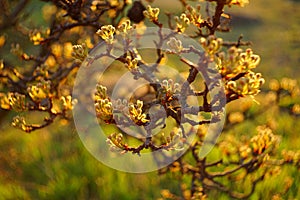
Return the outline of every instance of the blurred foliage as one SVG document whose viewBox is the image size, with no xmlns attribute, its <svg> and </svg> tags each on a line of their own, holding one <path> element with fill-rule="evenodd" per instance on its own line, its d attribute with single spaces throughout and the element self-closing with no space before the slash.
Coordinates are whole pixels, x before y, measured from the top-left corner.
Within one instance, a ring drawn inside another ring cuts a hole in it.
<svg viewBox="0 0 300 200">
<path fill-rule="evenodd" d="M 225 178 L 221 176 L 218 180 L 223 184 L 242 193 L 255 178 L 264 175 L 264 181 L 257 183 L 254 194 L 248 199 L 300 199 L 300 181 L 299 166 L 300 154 L 298 133 L 300 132 L 300 103 L 298 83 L 300 81 L 298 68 L 299 64 L 300 44 L 299 26 L 300 14 L 297 10 L 300 6 L 299 1 L 255 0 L 242 9 L 234 6 L 242 4 L 247 1 L 228 1 L 231 6 L 229 13 L 232 17 L 232 32 L 228 34 L 217 32 L 217 36 L 227 40 L 235 41 L 242 33 L 244 39 L 253 41 L 253 50 L 261 57 L 260 71 L 266 80 L 261 93 L 255 97 L 258 104 L 248 97 L 236 100 L 227 104 L 227 120 L 218 146 L 207 157 L 208 162 L 222 158 L 224 163 L 239 162 L 241 158 L 246 160 L 249 156 L 276 151 L 275 156 L 281 162 L 276 166 L 263 166 L 249 177 L 245 176 L 250 172 L 245 170 L 239 173 L 233 173 Z M 54 121 L 53 115 L 59 114 L 63 118 L 46 128 L 37 125 L 45 115 L 38 112 L 31 113 L 29 125 L 21 118 L 14 118 L 13 125 L 28 132 L 42 128 L 29 136 L 9 125 L 15 113 L 1 110 L 0 171 L 0 198 L 6 199 L 170 199 L 191 198 L 190 178 L 182 175 L 180 169 L 183 163 L 175 162 L 165 170 L 169 170 L 165 175 L 159 176 L 156 172 L 140 175 L 119 172 L 102 165 L 87 152 L 76 133 L 73 123 L 68 121 L 71 109 L 75 102 L 71 99 L 70 92 L 71 85 L 61 85 L 54 83 L 59 90 L 59 95 L 49 89 L 45 80 L 38 77 L 38 81 L 26 87 L 30 99 L 39 103 L 32 107 L 42 112 L 49 110 L 49 101 L 44 99 L 62 96 L 55 100 L 57 105 L 47 117 L 46 126 Z M 21 17 L 22 25 L 17 32 L 7 27 L 12 21 L 6 22 L 7 18 L 1 18 L 0 43 L 0 54 L 5 66 L 14 66 L 18 71 L 13 81 L 17 81 L 20 73 L 29 73 L 25 63 L 31 63 L 36 59 L 30 56 L 42 51 L 41 55 L 46 55 L 40 44 L 50 35 L 47 28 L 51 23 L 52 14 L 61 15 L 62 19 L 64 14 L 49 2 L 36 0 L 28 1 L 9 1 L 9 9 L 18 8 L 19 3 L 26 3 Z M 96 24 L 91 30 L 91 35 L 81 35 L 80 30 L 68 30 L 50 47 L 52 55 L 46 56 L 46 65 L 51 67 L 49 71 L 42 65 L 36 68 L 34 74 L 46 78 L 60 71 L 57 64 L 73 62 L 72 53 L 76 64 L 87 57 L 87 48 L 92 48 L 99 40 L 94 27 L 101 28 Z M 1 85 L 1 108 L 14 110 L 19 112 L 28 111 L 24 106 L 27 102 L 18 90 L 7 93 L 11 89 L 4 87 L 5 81 Z M 203 199 L 207 196 L 211 199 L 232 199 L 219 190 L 211 190 L 207 193 L 198 188 L 194 199 Z M 194 15 L 193 20 L 188 22 L 186 16 L 181 15 L 176 21 L 177 30 L 183 33 L 189 23 L 201 24 L 201 17 Z M 116 25 L 121 19 L 116 17 L 121 9 L 115 1 L 109 1 L 111 7 L 104 16 L 114 18 L 108 24 Z M 139 113 L 132 118 L 143 124 L 148 119 L 133 106 L 132 113 Z M 156 24 L 158 14 L 157 10 L 152 10 L 148 7 L 146 17 Z M 230 169 L 230 165 L 217 165 L 210 169 L 212 173 Z M 173 7 L 167 2 L 154 1 L 153 6 L 160 5 L 162 11 L 164 7 Z M 110 35 L 98 31 L 97 34 L 104 40 L 110 41 Z M 277 150 L 267 149 L 274 141 L 278 141 Z M 135 63 L 129 57 L 128 68 L 134 69 Z M 186 157 L 187 162 L 195 162 L 190 152 Z M 69 72 L 74 69 L 67 63 L 64 70 Z M 99 105 L 110 103 L 103 99 L 99 99 Z M 254 133 L 257 126 L 261 127 L 258 131 L 260 138 Z M 197 11 L 188 8 L 190 15 Z M 211 50 L 217 52 L 218 48 L 207 48 Z M 175 49 L 180 46 L 174 41 Z M 292 165 L 281 166 L 284 162 Z M 95 3 L 93 9 L 97 9 L 97 3 Z M 268 173 L 262 170 L 268 167 Z M 262 128 L 263 123 L 269 128 Z M 6 1 L 1 1 L 3 7 Z M 33 26 L 37 29 L 27 29 Z M 22 58 L 17 60 L 15 56 Z M 268 159 L 267 155 L 262 159 Z"/>
</svg>

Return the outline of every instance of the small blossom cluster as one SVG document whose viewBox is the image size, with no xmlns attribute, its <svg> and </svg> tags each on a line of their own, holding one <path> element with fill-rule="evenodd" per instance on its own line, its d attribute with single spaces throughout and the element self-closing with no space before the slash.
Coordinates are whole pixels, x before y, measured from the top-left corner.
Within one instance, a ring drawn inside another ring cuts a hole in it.
<svg viewBox="0 0 300 200">
<path fill-rule="evenodd" d="M 67 96 L 63 96 L 61 97 L 61 101 L 62 109 L 66 111 L 68 110 L 72 110 L 76 104 L 77 103 L 77 99 L 71 99 L 73 98 L 69 95 Z"/>
<path fill-rule="evenodd" d="M 272 130 L 269 128 L 265 126 L 258 126 L 257 129 L 257 134 L 250 139 L 250 143 L 245 141 L 244 142 L 240 141 L 238 141 L 235 137 L 228 135 L 225 139 L 225 140 L 220 143 L 219 146 L 223 154 L 232 160 L 237 159 L 236 161 L 240 160 L 240 159 L 245 160 L 254 156 L 264 155 L 268 156 L 273 150 L 277 148 L 279 141 L 279 137 L 273 134 Z"/>
<path fill-rule="evenodd" d="M 88 49 L 86 44 L 84 43 L 80 45 L 73 45 L 72 47 L 73 51 L 72 54 L 73 58 L 74 58 L 80 62 L 82 62 L 87 58 L 88 54 Z"/>
<path fill-rule="evenodd" d="M 110 44 L 112 44 L 114 39 L 114 34 L 116 30 L 112 25 L 106 25 L 104 26 L 103 26 L 95 33 L 99 36 L 107 43 Z"/>
<path fill-rule="evenodd" d="M 221 38 L 216 38 L 215 36 L 211 35 L 206 38 L 203 37 L 199 39 L 201 40 L 199 41 L 202 46 L 207 54 L 212 58 L 214 58 L 215 54 L 220 51 L 220 50 L 222 47 L 223 39 Z"/>
<path fill-rule="evenodd" d="M 168 47 L 170 47 L 170 49 L 168 49 L 168 53 L 172 53 L 175 54 L 180 53 L 183 49 L 182 42 L 178 39 L 174 37 L 172 37 L 172 39 L 171 37 L 167 43 Z"/>
<path fill-rule="evenodd" d="M 247 96 L 247 95 L 252 96 L 256 95 L 260 92 L 260 88 L 264 83 L 265 81 L 260 73 L 256 73 L 251 71 L 257 67 L 260 61 L 260 57 L 254 54 L 252 50 L 248 49 L 244 52 L 241 48 L 232 47 L 227 50 L 227 55 L 223 52 L 219 52 L 222 45 L 222 41 L 217 39 L 213 39 L 207 38 L 202 40 L 201 44 L 208 53 L 215 61 L 218 69 L 225 83 L 225 86 L 227 98 L 232 99 Z"/>
<path fill-rule="evenodd" d="M 242 96 L 251 95 L 256 95 L 260 92 L 260 88 L 264 83 L 265 82 L 260 73 L 257 73 L 251 72 L 242 77 L 235 81 L 228 81 L 226 85 L 226 89 L 234 92 L 234 95 Z"/>
<path fill-rule="evenodd" d="M 165 102 L 168 102 L 174 100 L 172 99 L 174 95 L 174 94 L 178 94 L 180 91 L 180 87 L 178 83 L 173 83 L 175 82 L 171 79 L 167 79 L 169 80 L 163 80 L 161 84 L 161 89 L 159 93 L 159 99 L 160 99 Z"/>
<path fill-rule="evenodd" d="M 186 13 L 185 11 L 186 16 L 192 24 L 193 24 L 198 27 L 202 26 L 201 25 L 204 21 L 201 15 L 201 6 L 199 5 L 197 5 L 195 9 L 193 6 L 189 5 L 186 8 Z"/>
<path fill-rule="evenodd" d="M 190 25 L 190 20 L 186 15 L 185 13 L 182 13 L 179 18 L 177 15 L 175 18 L 174 17 L 176 23 L 177 29 L 178 32 L 182 32 L 182 34 L 189 25 Z"/>
<path fill-rule="evenodd" d="M 13 127 L 15 127 L 22 130 L 26 132 L 30 132 L 32 129 L 32 127 L 26 123 L 25 118 L 20 116 L 16 116 L 15 118 L 14 116 L 12 123 L 11 123 Z"/>
<path fill-rule="evenodd" d="M 130 35 L 132 31 L 135 27 L 132 26 L 130 20 L 124 20 L 116 29 L 114 26 L 110 25 L 105 25 L 100 28 L 96 33 L 99 36 L 108 44 L 113 44 L 115 34 L 120 34 L 125 38 L 129 39 Z"/>
<path fill-rule="evenodd" d="M 113 107 L 111 102 L 108 96 L 107 95 L 107 88 L 99 84 L 96 87 L 96 91 L 94 99 L 95 101 L 95 108 L 97 117 L 107 123 L 111 123 L 113 120 Z"/>
<path fill-rule="evenodd" d="M 40 102 L 45 99 L 51 96 L 51 81 L 47 80 L 47 81 L 42 79 L 41 81 L 35 84 L 30 85 L 27 89 L 27 91 L 32 100 L 36 102 Z"/>
<path fill-rule="evenodd" d="M 226 4 L 230 6 L 233 5 L 239 5 L 237 6 L 243 7 L 248 4 L 249 4 L 249 0 L 226 0 Z"/>
<path fill-rule="evenodd" d="M 247 49 L 244 53 L 241 49 L 234 47 L 230 47 L 227 52 L 227 56 L 226 57 L 224 52 L 219 53 L 217 59 L 216 58 L 216 63 L 222 76 L 228 79 L 235 77 L 239 74 L 248 72 L 249 71 L 256 68 L 258 65 L 260 61 L 260 57 L 257 55 L 253 54 L 253 52 L 251 49 Z"/>
<path fill-rule="evenodd" d="M 111 152 L 120 153 L 125 152 L 123 151 L 125 150 L 127 146 L 128 145 L 124 144 L 123 139 L 123 135 L 120 133 L 116 134 L 118 133 L 114 133 L 108 136 L 106 141 L 109 146 L 110 146 L 110 150 Z"/>
<path fill-rule="evenodd" d="M 139 126 L 144 125 L 149 122 L 145 113 L 143 113 L 143 101 L 137 100 L 136 104 L 132 103 L 128 103 L 127 100 L 123 100 L 119 99 L 113 104 L 107 94 L 107 88 L 99 84 L 98 84 L 96 88 L 96 92 L 94 96 L 96 114 L 98 118 L 109 124 L 114 122 L 113 116 L 113 112 L 114 108 L 118 110 L 118 111 L 122 111 L 127 112 L 126 110 L 127 106 L 128 108 L 129 113 L 126 114 L 130 116 L 130 117 L 133 122 Z"/>
<path fill-rule="evenodd" d="M 294 151 L 288 150 L 290 151 L 284 150 L 283 149 L 282 154 L 284 162 L 289 163 L 291 163 L 300 167 L 300 153 L 299 149 L 298 151 Z"/>
<path fill-rule="evenodd" d="M 145 113 L 143 113 L 143 101 L 137 100 L 136 104 L 131 103 L 127 106 L 129 106 L 129 111 L 130 117 L 135 124 L 140 125 L 144 125 L 149 122 Z"/>
<path fill-rule="evenodd" d="M 34 45 L 40 45 L 45 39 L 43 35 L 46 35 L 44 34 L 40 31 L 36 30 L 34 30 L 30 32 L 29 37 L 31 41 L 32 41 Z"/>
<path fill-rule="evenodd" d="M 186 7 L 186 11 L 179 16 L 180 17 L 176 16 L 174 17 L 176 23 L 177 31 L 182 33 L 185 32 L 186 28 L 187 28 L 192 24 L 195 26 L 199 28 L 201 28 L 202 24 L 203 24 L 204 20 L 201 15 L 200 10 L 201 10 L 201 6 L 199 4 L 195 9 L 193 6 L 189 5 Z"/>
<path fill-rule="evenodd" d="M 259 155 L 272 150 L 272 148 L 276 147 L 276 146 L 279 141 L 279 140 L 278 136 L 274 135 L 271 129 L 267 127 L 263 126 L 261 126 L 257 127 L 257 129 L 258 134 L 256 136 L 252 137 L 250 141 L 251 145 L 252 154 L 255 155 Z"/>
<path fill-rule="evenodd" d="M 130 20 L 125 20 L 125 21 L 121 23 L 118 27 L 118 29 L 117 29 L 120 34 L 124 37 L 130 36 L 131 31 L 135 28 L 131 25 L 131 24 Z"/>
<path fill-rule="evenodd" d="M 17 93 L 13 93 L 11 92 L 7 94 L 3 93 L 0 93 L 0 105 L 2 109 L 11 110 L 11 109 L 17 112 L 21 112 L 26 110 L 26 99 L 25 95 Z"/>
<path fill-rule="evenodd" d="M 137 70 L 138 66 L 138 60 L 139 62 L 138 58 L 133 58 L 129 55 L 127 55 L 126 60 L 125 67 L 129 69 L 130 71 L 135 70 Z"/>
<path fill-rule="evenodd" d="M 157 22 L 158 20 L 158 18 L 160 10 L 159 8 L 152 8 L 149 4 L 144 12 L 143 10 L 143 12 L 144 16 L 149 19 L 149 20 L 153 22 Z"/>
</svg>

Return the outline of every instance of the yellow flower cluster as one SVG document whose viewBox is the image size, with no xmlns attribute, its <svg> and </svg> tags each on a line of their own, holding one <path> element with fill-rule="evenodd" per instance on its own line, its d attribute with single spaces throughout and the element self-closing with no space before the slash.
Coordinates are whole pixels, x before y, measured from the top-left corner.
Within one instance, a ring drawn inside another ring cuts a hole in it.
<svg viewBox="0 0 300 200">
<path fill-rule="evenodd" d="M 37 30 L 34 30 L 30 32 L 29 37 L 31 41 L 32 41 L 34 45 L 39 45 L 45 40 L 44 36 L 49 34 L 50 33 L 49 30 L 46 30 L 44 33 L 44 30 L 42 34 L 42 32 Z"/>
<path fill-rule="evenodd" d="M 247 145 L 244 145 L 240 147 L 239 150 L 239 154 L 241 157 L 241 158 L 245 159 L 249 157 L 247 156 L 249 156 L 251 152 L 251 148 Z"/>
<path fill-rule="evenodd" d="M 263 85 L 265 81 L 261 76 L 261 74 L 259 73 L 249 72 L 251 73 L 248 73 L 244 76 L 235 81 L 228 81 L 226 84 L 226 89 L 233 91 L 236 94 L 240 96 L 251 95 L 255 95 L 259 93 L 261 85 Z"/>
<path fill-rule="evenodd" d="M 126 58 L 126 60 L 125 67 L 129 69 L 130 70 L 136 70 L 138 67 L 138 60 L 137 58 L 133 58 L 132 60 L 132 58 L 129 54 Z"/>
<path fill-rule="evenodd" d="M 248 71 L 257 67 L 260 61 L 260 57 L 252 53 L 254 52 L 250 49 L 248 49 L 244 52 L 243 53 L 241 49 L 235 47 L 231 47 L 227 52 L 228 56 L 226 57 L 224 53 L 219 53 L 217 59 L 216 58 L 216 63 L 223 78 L 224 76 L 227 80 L 233 77 L 241 73 L 249 72 Z"/>
<path fill-rule="evenodd" d="M 73 45 L 72 48 L 73 52 L 72 53 L 72 57 L 77 60 L 81 62 L 83 62 L 88 55 L 88 49 L 86 44 L 84 43 L 80 45 Z"/>
<path fill-rule="evenodd" d="M 172 101 L 172 99 L 173 95 L 180 92 L 180 87 L 178 83 L 173 83 L 175 82 L 171 79 L 167 80 L 163 80 L 161 85 L 161 89 L 159 94 L 159 98 L 164 101 Z"/>
<path fill-rule="evenodd" d="M 198 4 L 196 8 L 195 8 L 190 5 L 189 4 L 186 8 L 186 16 L 190 21 L 193 24 L 198 27 L 200 27 L 200 25 L 205 21 L 202 18 L 201 13 L 200 15 L 201 6 L 199 5 Z"/>
<path fill-rule="evenodd" d="M 104 121 L 104 122 L 108 123 L 112 121 L 113 117 L 113 110 L 112 103 L 107 99 L 100 99 L 95 103 L 95 107 L 97 116 L 98 117 Z"/>
<path fill-rule="evenodd" d="M 32 131 L 32 127 L 28 125 L 27 124 L 24 117 L 19 116 L 15 116 L 17 117 L 14 117 L 12 122 L 12 126 L 20 129 L 26 132 L 30 132 Z"/>
<path fill-rule="evenodd" d="M 114 27 L 111 25 L 104 25 L 106 26 L 102 26 L 101 29 L 100 29 L 95 33 L 98 35 L 107 43 L 110 44 L 112 44 L 114 39 L 115 27 Z"/>
<path fill-rule="evenodd" d="M 256 68 L 260 61 L 260 57 L 257 55 L 253 54 L 253 51 L 252 50 L 248 48 L 246 51 L 246 52 L 240 54 L 240 64 L 246 69 L 251 69 Z"/>
<path fill-rule="evenodd" d="M 136 105 L 132 104 L 133 103 L 129 104 L 129 113 L 132 120 L 135 124 L 140 125 L 138 126 L 144 125 L 148 122 L 150 121 L 147 118 L 146 114 L 144 114 L 142 110 L 143 106 L 143 101 L 137 100 Z"/>
<path fill-rule="evenodd" d="M 27 89 L 27 91 L 32 100 L 35 101 L 39 102 L 44 99 L 45 99 L 50 96 L 51 92 L 50 94 L 51 87 L 51 83 L 48 79 L 48 81 L 46 81 L 42 79 L 39 83 L 32 85 L 30 85 Z"/>
<path fill-rule="evenodd" d="M 158 18 L 160 10 L 159 8 L 153 8 L 149 5 L 148 5 L 146 10 L 144 11 L 143 12 L 144 16 L 149 19 L 149 20 L 153 22 L 157 22 L 158 20 Z"/>
<path fill-rule="evenodd" d="M 9 110 L 13 109 L 13 110 L 18 112 L 25 111 L 26 109 L 25 95 L 24 95 L 17 93 L 7 93 L 9 94 L 0 93 L 0 107 L 3 109 Z"/>
<path fill-rule="evenodd" d="M 170 53 L 180 53 L 183 49 L 182 42 L 178 39 L 177 39 L 174 37 L 172 37 L 167 43 L 167 44 L 170 48 L 171 49 L 167 51 Z"/>
<path fill-rule="evenodd" d="M 251 141 L 251 147 L 253 155 L 259 155 L 263 153 L 268 151 L 278 143 L 279 139 L 278 137 L 274 135 L 271 129 L 265 126 L 258 126 L 257 129 L 258 135 L 255 136 L 251 138 L 250 143 Z"/>
<path fill-rule="evenodd" d="M 109 123 L 113 120 L 113 107 L 111 102 L 108 96 L 107 95 L 107 88 L 99 84 L 98 84 L 96 88 L 95 99 L 95 108 L 97 117 L 98 117 L 104 121 L 104 122 Z"/>
<path fill-rule="evenodd" d="M 107 92 L 107 88 L 106 87 L 99 84 L 97 84 L 96 89 L 95 97 L 95 101 L 97 101 L 99 99 L 104 99 L 108 98 Z"/>
<path fill-rule="evenodd" d="M 76 103 L 77 103 L 77 99 L 71 99 L 73 98 L 69 95 L 67 96 L 63 96 L 61 97 L 61 101 L 63 109 L 64 110 L 72 110 Z"/>
<path fill-rule="evenodd" d="M 206 38 L 200 38 L 200 41 L 199 41 L 203 48 L 204 48 L 205 52 L 211 56 L 211 58 L 214 58 L 214 55 L 222 48 L 222 44 L 223 42 L 222 38 L 215 38 L 215 36 L 211 35 Z"/>
<path fill-rule="evenodd" d="M 118 26 L 118 31 L 121 33 L 124 38 L 128 36 L 130 36 L 131 31 L 135 28 L 132 26 L 131 27 L 131 23 L 130 20 L 127 20 L 123 22 Z"/>
<path fill-rule="evenodd" d="M 106 141 L 107 143 L 110 147 L 110 151 L 114 152 L 118 152 L 119 153 L 123 151 L 125 149 L 126 145 L 126 144 L 123 143 L 123 135 L 120 133 L 116 134 L 118 133 L 114 133 L 110 135 L 109 135 Z"/>
<path fill-rule="evenodd" d="M 290 151 L 292 150 L 286 151 L 288 150 L 283 150 L 282 153 L 283 158 L 285 162 L 290 163 L 297 164 L 295 165 L 300 165 L 300 152 L 299 150 L 295 152 L 296 151 Z"/>
<path fill-rule="evenodd" d="M 243 7 L 247 4 L 249 4 L 249 0 L 227 0 L 226 3 L 226 4 L 230 6 L 233 5 L 237 5 Z"/>
<path fill-rule="evenodd" d="M 180 17 L 177 16 L 174 18 L 176 23 L 177 29 L 178 32 L 182 32 L 182 34 L 185 30 L 190 24 L 190 20 L 186 15 L 185 13 L 182 13 Z"/>
<path fill-rule="evenodd" d="M 240 161 L 240 159 L 244 160 L 253 156 L 257 156 L 265 153 L 266 155 L 267 156 L 262 159 L 268 159 L 268 153 L 272 153 L 272 152 L 278 145 L 279 141 L 279 137 L 273 134 L 272 130 L 269 128 L 265 126 L 258 126 L 257 128 L 257 132 L 258 134 L 254 136 L 250 139 L 250 143 L 246 142 L 242 142 L 238 140 L 234 136 L 230 135 L 226 136 L 224 140 L 219 144 L 220 149 L 227 159 L 228 157 L 230 161 L 231 160 Z"/>
</svg>

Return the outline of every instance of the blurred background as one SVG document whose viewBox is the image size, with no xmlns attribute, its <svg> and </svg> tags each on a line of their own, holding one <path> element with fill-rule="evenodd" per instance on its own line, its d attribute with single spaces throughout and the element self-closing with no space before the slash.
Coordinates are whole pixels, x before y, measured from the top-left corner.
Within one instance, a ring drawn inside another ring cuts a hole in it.
<svg viewBox="0 0 300 200">
<path fill-rule="evenodd" d="M 175 176 L 169 175 L 160 176 L 155 172 L 144 174 L 132 174 L 120 172 L 107 167 L 94 158 L 84 147 L 80 140 L 72 123 L 63 123 L 59 121 L 47 128 L 28 134 L 11 127 L 10 123 L 16 113 L 1 111 L 0 126 L 0 199 L 122 199 L 126 200 L 139 199 L 157 199 L 161 197 L 161 190 L 166 189 L 179 194 L 179 186 Z M 266 80 L 264 87 L 268 88 L 269 82 L 273 79 L 280 79 L 287 77 L 300 81 L 300 1 L 296 0 L 250 0 L 250 4 L 243 8 L 234 6 L 226 11 L 232 15 L 232 29 L 230 33 L 218 35 L 226 40 L 237 40 L 239 36 L 243 34 L 243 40 L 252 41 L 254 53 L 261 56 L 261 63 L 255 72 L 261 72 Z M 270 110 L 270 112 L 263 113 L 256 118 L 247 119 L 244 115 L 240 123 L 224 130 L 225 135 L 231 134 L 239 137 L 251 133 L 257 125 L 268 124 L 276 128 L 275 134 L 281 135 L 282 139 L 279 149 L 286 148 L 299 151 L 300 139 L 300 122 L 299 117 L 285 113 L 280 113 Z M 275 199 L 278 193 L 282 199 L 300 199 L 300 173 L 294 168 L 286 167 L 277 176 L 258 184 L 257 189 L 251 199 Z M 46 26 L 43 13 L 43 9 L 48 3 L 34 0 L 25 8 L 32 13 L 27 19 L 27 23 L 37 26 Z M 239 112 L 239 107 L 250 101 L 245 99 L 239 101 L 234 105 L 228 104 L 228 112 Z M 251 103 L 251 110 L 256 111 L 265 105 L 265 96 L 258 96 L 257 100 L 262 104 Z M 153 5 L 159 5 L 168 9 L 173 10 L 170 1 L 155 1 Z M 4 45 L 0 51 L 0 58 L 9 59 L 9 55 L 4 54 L 11 46 Z M 213 199 L 230 199 L 222 194 L 217 192 L 212 194 Z M 18 41 L 18 35 L 14 37 L 13 33 L 7 32 L 8 40 Z M 293 103 L 293 99 L 285 101 L 287 105 Z M 36 49 L 27 49 L 33 53 Z"/>
</svg>

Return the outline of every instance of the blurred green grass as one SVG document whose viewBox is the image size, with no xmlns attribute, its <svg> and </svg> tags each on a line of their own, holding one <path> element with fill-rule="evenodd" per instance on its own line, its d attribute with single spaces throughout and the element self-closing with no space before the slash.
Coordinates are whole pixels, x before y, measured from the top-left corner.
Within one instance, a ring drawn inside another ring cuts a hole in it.
<svg viewBox="0 0 300 200">
<path fill-rule="evenodd" d="M 46 129 L 28 135 L 9 126 L 12 114 L 1 120 L 0 132 L 1 136 L 0 145 L 0 199 L 129 199 L 156 199 L 160 197 L 160 190 L 167 189 L 179 195 L 179 186 L 172 175 L 158 176 L 156 172 L 145 174 L 130 174 L 116 171 L 105 166 L 90 155 L 82 144 L 72 124 L 61 125 L 57 123 Z M 299 63 L 300 59 L 300 6 L 299 1 L 263 0 L 253 0 L 244 8 L 233 7 L 228 11 L 233 14 L 233 31 L 228 34 L 220 34 L 222 37 L 236 41 L 240 34 L 244 34 L 244 40 L 252 40 L 254 52 L 260 55 L 262 60 L 257 72 L 262 72 L 268 81 L 273 78 L 291 77 L 300 81 Z M 277 122 L 276 134 L 283 136 L 280 148 L 299 149 L 300 140 L 299 136 L 300 130 L 300 120 L 296 117 L 284 114 L 274 116 L 273 113 L 267 113 L 252 120 L 248 120 L 226 132 L 226 134 L 233 134 L 237 136 L 253 134 L 256 126 L 266 123 L 271 118 Z M 270 199 L 276 194 L 282 192 L 289 179 L 293 179 L 292 185 L 288 193 L 283 195 L 282 199 L 300 199 L 300 178 L 299 171 L 290 167 L 285 167 L 279 175 L 258 184 L 257 190 L 251 199 Z M 217 192 L 211 192 L 212 199 L 231 199 L 226 196 Z M 217 156 L 212 153 L 211 157 Z"/>
</svg>

